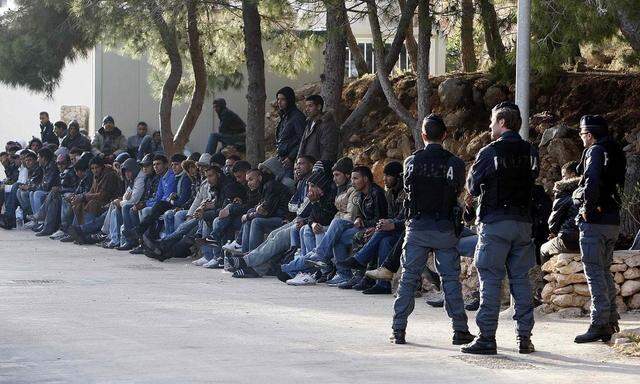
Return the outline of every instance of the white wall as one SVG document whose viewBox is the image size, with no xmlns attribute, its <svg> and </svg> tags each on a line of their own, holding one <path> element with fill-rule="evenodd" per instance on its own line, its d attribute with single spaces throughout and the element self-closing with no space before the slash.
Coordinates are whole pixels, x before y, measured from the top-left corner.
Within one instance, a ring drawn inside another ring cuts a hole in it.
<svg viewBox="0 0 640 384">
<path fill-rule="evenodd" d="M 67 65 L 64 70 L 59 87 L 55 89 L 51 99 L 41 94 L 37 94 L 22 88 L 12 88 L 0 83 L 0 135 L 0 145 L 3 151 L 5 141 L 20 139 L 27 141 L 33 136 L 40 137 L 39 124 L 39 111 L 47 111 L 50 115 L 50 119 L 54 122 L 59 119 L 61 105 L 84 105 L 90 107 L 93 113 L 92 70 L 93 53 L 91 52 L 88 57 Z"/>
</svg>

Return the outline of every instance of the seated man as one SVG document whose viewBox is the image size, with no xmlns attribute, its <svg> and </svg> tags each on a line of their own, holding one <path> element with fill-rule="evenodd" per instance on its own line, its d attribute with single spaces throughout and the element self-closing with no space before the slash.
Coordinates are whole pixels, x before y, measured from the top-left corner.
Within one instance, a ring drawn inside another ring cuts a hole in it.
<svg viewBox="0 0 640 384">
<path fill-rule="evenodd" d="M 126 139 L 119 128 L 115 126 L 115 122 L 113 116 L 105 116 L 103 119 L 102 126 L 95 135 L 92 144 L 92 150 L 95 156 L 101 155 L 105 158 L 112 160 L 118 155 L 123 152 L 126 152 L 127 148 Z"/>
<path fill-rule="evenodd" d="M 145 245 L 147 249 L 146 255 L 160 261 L 175 257 L 186 257 L 191 254 L 190 249 L 195 243 L 193 236 L 195 233 L 199 221 L 208 220 L 212 221 L 214 217 L 218 217 L 221 211 L 226 207 L 233 202 L 241 203 L 245 192 L 241 185 L 235 181 L 223 183 L 223 172 L 218 166 L 210 166 L 206 172 L 206 185 L 202 187 L 207 188 L 207 194 L 201 199 L 196 198 L 189 209 L 190 213 L 193 208 L 193 216 L 178 227 L 176 231 L 159 241 L 155 241 L 146 236 L 144 238 Z"/>
<path fill-rule="evenodd" d="M 127 151 L 131 157 L 138 158 L 138 150 L 144 138 L 147 137 L 148 127 L 147 123 L 143 121 L 137 122 L 136 130 L 136 134 L 131 136 L 127 138 Z"/>
<path fill-rule="evenodd" d="M 289 202 L 289 212 L 296 215 L 295 224 L 296 222 L 296 230 L 291 230 L 291 247 L 297 250 L 300 246 L 300 230 L 304 224 L 304 220 L 309 216 L 306 214 L 301 214 L 307 207 L 309 203 L 308 194 L 308 179 L 317 160 L 311 156 L 304 155 L 299 157 L 298 157 L 294 166 L 294 179 L 296 182 L 296 189 Z"/>
<path fill-rule="evenodd" d="M 191 160 L 184 160 L 181 165 L 182 166 L 184 175 L 188 178 L 190 186 L 190 194 L 185 202 L 178 206 L 167 211 L 163 214 L 164 226 L 164 231 L 165 235 L 169 235 L 175 231 L 181 224 L 187 220 L 188 211 L 195 199 L 201 185 L 201 181 L 200 172 L 195 162 Z"/>
<path fill-rule="evenodd" d="M 5 177 L 4 179 L 0 181 L 0 209 L 4 203 L 4 197 L 5 193 L 9 193 L 13 184 L 17 182 L 19 174 L 19 160 L 19 156 L 13 155 L 8 152 L 2 152 L 0 155 L 0 163 L 4 169 Z"/>
<path fill-rule="evenodd" d="M 24 164 L 28 172 L 28 181 L 24 184 L 19 184 L 17 192 L 17 199 L 23 212 L 24 217 L 28 220 L 30 220 L 29 223 L 25 224 L 25 228 L 31 228 L 37 224 L 32 218 L 33 208 L 31 205 L 31 196 L 38 186 L 41 184 L 43 176 L 43 170 L 38 162 L 36 153 L 30 150 L 24 155 Z"/>
<path fill-rule="evenodd" d="M 572 194 L 578 186 L 580 179 L 576 173 L 577 162 L 574 161 L 564 164 L 561 170 L 562 179 L 554 184 L 554 192 L 555 196 L 551 214 L 548 221 L 550 235 L 550 239 L 542 245 L 540 250 L 542 262 L 545 262 L 555 255 L 562 253 L 579 253 L 580 251 L 578 240 L 579 234 L 575 219 L 578 214 L 579 207 L 575 205 L 572 199 Z"/>
<path fill-rule="evenodd" d="M 307 256 L 307 263 L 322 268 L 327 266 L 332 255 L 330 251 L 332 250 L 336 261 L 337 275 L 326 283 L 331 286 L 341 286 L 345 288 L 351 288 L 358 283 L 364 277 L 358 274 L 354 275 L 350 269 L 342 264 L 348 258 L 348 250 L 356 233 L 362 232 L 365 237 L 371 236 L 375 230 L 378 221 L 387 217 L 387 204 L 383 189 L 375 183 L 370 169 L 363 166 L 358 166 L 353 169 L 351 178 L 352 184 L 356 191 L 354 199 L 355 205 L 355 221 L 351 223 L 343 220 L 339 221 L 333 220 L 319 247 L 312 251 L 313 255 Z"/>
<path fill-rule="evenodd" d="M 78 180 L 75 171 L 71 165 L 70 160 L 68 155 L 59 155 L 56 160 L 56 165 L 58 169 L 59 173 L 60 184 L 52 187 L 40 211 L 38 219 L 45 220 L 41 231 L 35 234 L 39 237 L 44 236 L 51 236 L 56 233 L 60 226 L 62 198 L 65 194 L 73 192 L 77 188 Z"/>
<path fill-rule="evenodd" d="M 213 108 L 219 119 L 219 123 L 218 132 L 210 134 L 205 152 L 212 155 L 217 152 L 218 143 L 222 143 L 222 147 L 229 145 L 243 145 L 245 140 L 246 132 L 246 124 L 238 115 L 227 107 L 226 100 L 222 98 L 214 99 Z"/>
<path fill-rule="evenodd" d="M 83 196 L 90 191 L 93 184 L 94 177 L 90 170 L 90 162 L 93 158 L 92 152 L 85 152 L 77 160 L 73 167 L 77 180 L 76 188 L 73 191 L 62 196 L 61 200 L 60 221 L 60 230 L 54 234 L 53 238 L 65 242 L 71 242 L 75 240 L 68 233 L 69 228 L 74 224 L 78 224 L 81 218 L 77 218 L 74 214 L 73 206 L 82 205 Z"/>
<path fill-rule="evenodd" d="M 375 232 L 362 248 L 353 256 L 348 258 L 343 265 L 360 272 L 364 270 L 371 261 L 377 258 L 377 267 L 381 266 L 392 251 L 394 246 L 404 233 L 404 225 L 405 219 L 404 206 L 404 202 L 406 195 L 404 191 L 402 178 L 403 166 L 400 162 L 392 161 L 386 165 L 383 171 L 386 190 L 386 197 L 388 205 L 388 210 L 390 219 L 383 219 L 378 222 Z M 373 286 L 363 290 L 363 294 L 391 294 L 391 285 L 389 281 L 380 280 Z M 361 287 L 370 286 L 370 283 L 363 283 Z"/>
<path fill-rule="evenodd" d="M 153 231 L 152 238 L 156 238 L 159 231 L 157 227 L 157 222 L 160 217 L 164 213 L 173 207 L 172 201 L 175 201 L 177 188 L 176 175 L 173 170 L 169 169 L 169 161 L 165 155 L 155 155 L 153 159 L 153 167 L 160 178 L 154 199 L 147 200 L 146 207 L 140 213 L 140 223 L 133 228 L 124 232 L 123 235 L 127 237 L 129 241 L 140 244 L 143 234 L 153 227 Z M 183 168 L 179 165 L 186 159 L 186 155 L 176 154 L 171 157 L 172 167 L 176 164 L 176 169 L 181 173 Z M 134 253 L 143 252 L 142 248 Z M 187 200 L 185 195 L 181 199 Z"/>
<path fill-rule="evenodd" d="M 66 147 L 70 151 L 77 148 L 80 152 L 85 151 L 91 151 L 91 143 L 89 139 L 81 134 L 79 124 L 75 119 L 68 124 L 67 134 L 60 144 L 61 147 Z"/>
<path fill-rule="evenodd" d="M 254 249 L 264 241 L 264 236 L 273 230 L 282 225 L 288 211 L 288 203 L 291 195 L 285 186 L 275 178 L 274 174 L 270 172 L 269 168 L 265 167 L 263 171 L 252 172 L 251 175 L 258 180 L 255 180 L 260 187 L 262 195 L 262 200 L 254 209 L 250 209 L 242 218 L 242 252 L 246 253 Z"/>
<path fill-rule="evenodd" d="M 42 230 L 43 226 L 42 222 L 44 218 L 44 212 L 40 215 L 40 210 L 44 203 L 47 196 L 53 187 L 58 187 L 60 182 L 59 171 L 55 163 L 53 152 L 48 148 L 42 148 L 38 154 L 38 165 L 43 169 L 43 176 L 41 181 L 30 194 L 30 206 L 31 204 L 33 214 L 26 217 L 35 223 L 32 229 L 34 232 L 38 232 Z"/>
<path fill-rule="evenodd" d="M 138 159 L 140 160 L 144 157 L 149 154 L 153 156 L 160 154 L 164 155 L 165 153 L 163 147 L 160 131 L 155 130 L 151 135 L 145 136 L 142 140 L 138 149 L 137 154 Z"/>
<path fill-rule="evenodd" d="M 123 234 L 131 232 L 140 222 L 140 212 L 144 209 L 151 209 L 146 207 L 150 200 L 154 201 L 158 188 L 160 177 L 155 173 L 154 166 L 154 156 L 150 154 L 144 157 L 140 163 L 142 170 L 141 172 L 144 176 L 144 181 L 142 195 L 137 203 L 128 202 L 120 204 L 122 215 L 122 229 L 120 239 L 120 245 L 115 249 L 123 251 L 132 251 L 137 244 L 136 242 L 129 239 Z"/>
<path fill-rule="evenodd" d="M 98 232 L 102 226 L 106 217 L 106 207 L 121 194 L 121 179 L 114 169 L 109 165 L 105 163 L 102 157 L 97 156 L 90 160 L 90 168 L 93 175 L 93 180 L 91 188 L 88 193 L 82 194 L 78 201 L 74 201 L 74 213 L 80 224 L 72 225 L 69 227 L 68 232 L 76 243 L 80 244 L 93 243 L 98 242 L 94 239 L 90 239 L 90 235 Z"/>
<path fill-rule="evenodd" d="M 305 248 L 312 248 L 317 251 L 311 251 L 283 267 L 287 271 L 277 274 L 281 280 L 287 281 L 287 275 L 297 277 L 296 285 L 306 285 L 314 283 L 311 279 L 307 279 L 305 284 L 298 275 L 301 272 L 308 276 L 315 273 L 317 269 L 315 264 L 306 267 L 305 262 L 308 255 L 313 255 L 321 249 L 330 248 L 334 242 L 325 241 L 324 237 L 328 233 L 331 238 L 335 238 L 335 233 L 341 230 L 345 227 L 352 226 L 355 213 L 354 196 L 356 192 L 351 185 L 350 180 L 353 164 L 350 158 L 346 157 L 337 161 L 333 168 L 333 180 L 337 187 L 336 192 L 335 205 L 337 212 L 330 224 L 324 223 L 314 223 L 313 228 L 314 236 L 306 236 Z M 244 257 L 246 264 L 251 267 L 256 268 L 264 263 L 264 260 L 271 260 L 287 250 L 290 245 L 289 233 L 290 228 L 282 228 L 271 233 L 266 241 L 257 249 Z M 327 280 L 332 270 L 325 270 L 324 272 L 316 282 L 322 282 Z"/>
<path fill-rule="evenodd" d="M 122 179 L 126 189 L 121 198 L 116 199 L 111 203 L 108 214 L 109 218 L 109 234 L 108 239 L 102 247 L 112 249 L 121 245 L 121 227 L 123 223 L 123 211 L 122 207 L 128 205 L 132 206 L 138 203 L 142 197 L 144 191 L 146 175 L 140 168 L 140 166 L 134 158 L 129 158 L 121 165 Z"/>
</svg>

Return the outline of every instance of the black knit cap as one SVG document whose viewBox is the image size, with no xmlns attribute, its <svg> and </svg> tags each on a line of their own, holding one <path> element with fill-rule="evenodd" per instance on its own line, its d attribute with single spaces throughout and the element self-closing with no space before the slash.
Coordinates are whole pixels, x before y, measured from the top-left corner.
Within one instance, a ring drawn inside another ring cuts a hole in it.
<svg viewBox="0 0 640 384">
<path fill-rule="evenodd" d="M 323 170 L 313 171 L 307 180 L 308 183 L 312 183 L 321 189 L 325 192 L 329 190 L 332 180 Z"/>
<path fill-rule="evenodd" d="M 595 136 L 600 137 L 608 135 L 608 124 L 605 118 L 599 115 L 583 115 L 580 121 L 580 128 L 582 132 L 591 133 Z"/>
<path fill-rule="evenodd" d="M 383 172 L 386 175 L 392 176 L 398 178 L 403 172 L 403 166 L 400 162 L 396 161 L 392 161 L 385 165 Z"/>
<path fill-rule="evenodd" d="M 351 173 L 353 169 L 353 162 L 351 158 L 347 157 L 343 157 L 338 160 L 337 161 L 332 168 L 332 171 L 338 171 L 345 174 L 351 174 Z"/>
<path fill-rule="evenodd" d="M 514 110 L 520 113 L 520 110 L 517 104 L 508 101 L 504 101 L 496 105 L 493 109 L 497 111 L 498 110 L 505 108 Z"/>
<path fill-rule="evenodd" d="M 182 163 L 182 161 L 186 160 L 187 158 L 184 154 L 178 153 L 177 153 L 171 156 L 171 162 Z"/>
<path fill-rule="evenodd" d="M 148 154 L 144 156 L 140 162 L 141 167 L 142 166 L 146 166 L 153 165 L 154 157 L 154 155 L 152 154 Z"/>
</svg>

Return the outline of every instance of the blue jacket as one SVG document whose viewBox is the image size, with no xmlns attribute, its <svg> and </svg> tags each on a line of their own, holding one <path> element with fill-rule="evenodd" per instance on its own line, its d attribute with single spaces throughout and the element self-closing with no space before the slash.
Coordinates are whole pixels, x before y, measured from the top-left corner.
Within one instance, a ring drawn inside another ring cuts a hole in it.
<svg viewBox="0 0 640 384">
<path fill-rule="evenodd" d="M 497 155 L 495 150 L 491 144 L 482 148 L 477 155 L 475 160 L 469 172 L 466 182 L 466 187 L 469 193 L 474 197 L 478 197 L 484 194 L 496 194 L 491 185 L 496 176 L 497 168 Z M 489 212 L 482 217 L 479 213 L 480 207 L 478 208 L 477 220 L 486 224 L 506 220 L 512 220 L 524 222 L 531 222 L 530 214 L 525 215 L 509 214 L 504 214 L 500 212 Z M 539 158 L 538 153 L 535 147 L 531 146 L 530 154 L 531 158 L 531 175 L 533 184 L 539 173 Z M 517 132 L 511 131 L 506 131 L 497 141 L 517 142 L 522 140 L 521 136 Z"/>
<path fill-rule="evenodd" d="M 188 209 L 190 204 L 188 206 L 187 203 L 191 197 L 192 180 L 191 180 L 185 171 L 175 176 L 174 186 L 175 184 L 175 191 L 177 195 L 176 199 L 172 200 L 172 205 L 175 207 L 185 208 Z"/>
<path fill-rule="evenodd" d="M 160 178 L 156 192 L 154 197 L 146 201 L 146 206 L 151 207 L 158 202 L 163 201 L 169 202 L 170 196 L 176 192 L 176 180 L 175 175 L 171 169 L 169 169 Z"/>
</svg>

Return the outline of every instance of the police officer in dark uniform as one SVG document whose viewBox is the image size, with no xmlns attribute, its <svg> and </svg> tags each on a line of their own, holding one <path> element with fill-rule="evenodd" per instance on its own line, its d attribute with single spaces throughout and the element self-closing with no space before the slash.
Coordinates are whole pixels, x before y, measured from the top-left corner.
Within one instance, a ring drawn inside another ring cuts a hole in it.
<svg viewBox="0 0 640 384">
<path fill-rule="evenodd" d="M 619 212 L 620 208 L 618 190 L 624 186 L 625 177 L 626 159 L 619 145 L 609 137 L 607 121 L 601 116 L 586 115 L 582 117 L 580 124 L 580 135 L 585 148 L 577 172 L 582 177 L 573 196 L 575 204 L 580 206 L 578 219 L 579 239 L 583 265 L 592 299 L 591 310 L 591 323 L 587 332 L 574 338 L 576 343 L 583 343 L 601 340 L 605 342 L 610 340 L 612 334 L 618 331 L 618 315 L 615 301 L 616 291 L 610 268 L 612 261 L 614 247 L 619 234 L 620 217 Z"/>
<path fill-rule="evenodd" d="M 467 188 L 469 195 L 465 202 L 467 206 L 471 205 L 474 197 L 480 197 L 477 216 L 479 237 L 475 253 L 475 263 L 479 275 L 481 301 L 476 321 L 480 331 L 479 338 L 472 344 L 461 349 L 463 353 L 480 354 L 497 354 L 495 335 L 498 323 L 501 287 L 505 274 L 509 277 L 511 293 L 514 300 L 516 326 L 520 353 L 530 353 L 535 350 L 530 338 L 534 322 L 532 293 L 527 273 L 536 263 L 532 232 L 531 205 L 534 182 L 538 174 L 538 155 L 535 148 L 521 138 L 518 132 L 522 123 L 518 105 L 504 101 L 493 108 L 491 120 L 491 136 L 494 141 L 480 150 L 467 178 Z"/>
<path fill-rule="evenodd" d="M 415 292 L 421 281 L 421 275 L 427 263 L 428 252 L 434 252 L 437 270 L 441 277 L 445 300 L 445 308 L 453 323 L 453 345 L 467 344 L 474 340 L 475 336 L 469 333 L 459 277 L 460 273 L 460 256 L 456 247 L 462 226 L 462 212 L 457 202 L 457 198 L 463 189 L 465 166 L 464 162 L 442 147 L 442 143 L 446 136 L 446 126 L 440 117 L 432 114 L 425 119 L 422 126 L 422 138 L 425 144 L 425 148 L 416 152 L 405 160 L 404 169 L 404 186 L 406 194 L 405 205 L 408 209 L 407 221 L 402 258 L 402 272 L 395 302 L 391 342 L 398 344 L 404 344 L 408 316 L 413 312 L 415 300 Z"/>
</svg>

